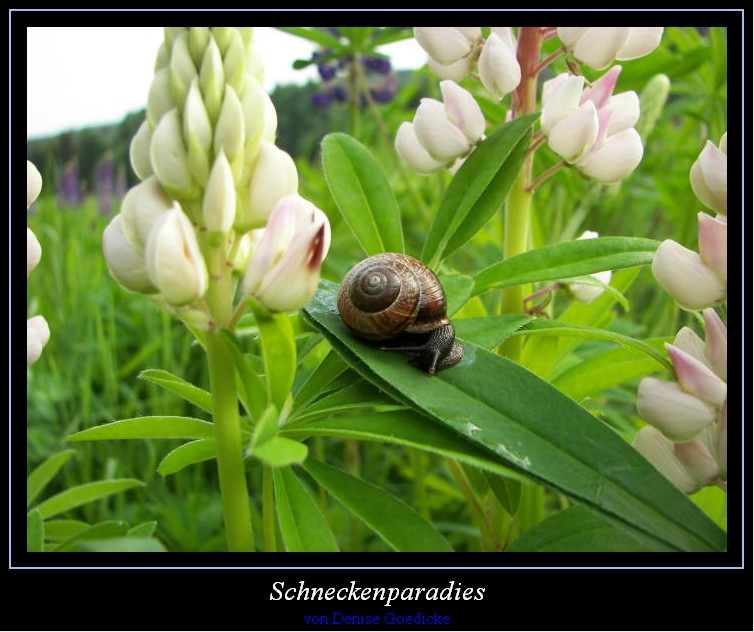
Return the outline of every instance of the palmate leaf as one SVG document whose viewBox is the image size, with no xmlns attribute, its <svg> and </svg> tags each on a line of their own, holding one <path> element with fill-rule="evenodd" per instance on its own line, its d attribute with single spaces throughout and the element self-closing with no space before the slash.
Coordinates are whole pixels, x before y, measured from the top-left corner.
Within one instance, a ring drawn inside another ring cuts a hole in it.
<svg viewBox="0 0 754 632">
<path fill-rule="evenodd" d="M 337 352 L 363 377 L 400 401 L 418 410 L 483 448 L 509 466 L 563 492 L 605 515 L 619 519 L 678 550 L 721 550 L 725 545 L 725 534 L 628 444 L 577 404 L 549 384 L 513 362 L 468 343 L 464 343 L 465 357 L 461 363 L 431 378 L 407 364 L 405 358 L 380 352 L 378 348 L 355 339 L 341 322 L 335 304 L 337 286 L 323 282 L 317 295 L 305 311 L 314 326 L 320 329 Z"/>
</svg>

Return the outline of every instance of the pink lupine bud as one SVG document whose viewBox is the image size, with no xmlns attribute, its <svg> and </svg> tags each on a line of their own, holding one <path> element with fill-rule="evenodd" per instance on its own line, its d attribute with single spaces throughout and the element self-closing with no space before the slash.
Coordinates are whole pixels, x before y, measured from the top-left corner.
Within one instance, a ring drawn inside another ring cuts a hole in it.
<svg viewBox="0 0 754 632">
<path fill-rule="evenodd" d="M 187 305 L 203 296 L 207 289 L 208 281 L 207 268 L 198 245 L 193 225 L 177 204 L 168 211 L 161 215 L 151 230 L 146 247 L 146 267 L 151 281 L 170 304 L 176 306 Z"/>
<path fill-rule="evenodd" d="M 395 145 L 396 150 L 400 157 L 419 173 L 426 174 L 436 171 L 444 167 L 446 163 L 434 159 L 418 140 L 413 123 L 403 122 L 398 129 L 396 134 Z"/>
<path fill-rule="evenodd" d="M 27 160 L 27 210 L 38 197 L 41 191 L 42 183 L 42 177 L 35 165 L 31 162 Z"/>
<path fill-rule="evenodd" d="M 672 240 L 666 240 L 661 243 L 656 252 L 652 265 L 652 272 L 657 281 L 674 299 L 681 308 L 693 311 L 709 307 L 723 300 L 726 295 L 726 288 L 714 273 L 704 263 L 699 254 L 684 247 Z"/>
<path fill-rule="evenodd" d="M 502 27 L 496 32 L 492 32 L 485 42 L 478 62 L 479 76 L 484 86 L 495 98 L 500 99 L 517 88 L 521 80 L 521 70 L 516 55 L 516 42 L 511 29 Z"/>
<path fill-rule="evenodd" d="M 297 195 L 283 197 L 273 210 L 266 228 L 251 258 L 242 286 L 245 294 L 251 294 L 271 311 L 293 311 L 304 307 L 313 297 L 316 292 L 321 264 L 328 251 L 330 242 L 330 227 L 326 215 L 312 204 Z"/>
<path fill-rule="evenodd" d="M 652 426 L 646 426 L 637 433 L 632 444 L 635 449 L 640 453 L 664 476 L 675 486 L 683 492 L 689 494 L 696 492 L 701 487 L 685 466 L 680 462 L 675 453 L 675 444 Z"/>
<path fill-rule="evenodd" d="M 32 230 L 27 227 L 27 278 L 30 273 L 38 264 L 41 258 L 41 247 L 39 242 Z"/>
<path fill-rule="evenodd" d="M 652 52 L 658 47 L 664 31 L 664 27 L 632 27 L 630 36 L 626 42 L 616 55 L 616 59 L 620 61 L 626 61 L 642 57 Z"/>
<path fill-rule="evenodd" d="M 567 162 L 572 163 L 579 159 L 593 144 L 598 136 L 599 124 L 597 112 L 594 106 L 590 101 L 580 106 L 566 119 L 552 129 L 548 137 L 548 145 Z"/>
<path fill-rule="evenodd" d="M 43 316 L 37 315 L 27 320 L 27 367 L 35 363 L 39 358 L 44 347 L 49 340 L 50 336 L 49 326 Z"/>
<path fill-rule="evenodd" d="M 691 328 L 684 326 L 677 334 L 673 342 L 673 346 L 687 353 L 701 362 L 705 362 L 705 341 L 700 338 Z"/>
<path fill-rule="evenodd" d="M 451 64 L 468 55 L 473 50 L 476 40 L 481 34 L 480 27 L 459 28 L 455 27 L 414 27 L 414 36 L 418 43 L 428 54 L 432 58 L 438 62 L 445 65 Z"/>
<path fill-rule="evenodd" d="M 727 217 L 721 214 L 715 218 L 701 211 L 698 215 L 699 231 L 699 253 L 702 260 L 715 274 L 723 285 L 727 287 Z"/>
<path fill-rule="evenodd" d="M 720 143 L 720 147 L 716 147 L 711 141 L 707 141 L 703 150 L 691 169 L 690 174 L 692 189 L 699 200 L 708 207 L 723 215 L 727 215 L 727 132 Z"/>
<path fill-rule="evenodd" d="M 687 392 L 710 403 L 719 409 L 727 397 L 727 384 L 722 380 L 703 362 L 675 346 L 666 343 L 665 347 L 670 355 L 679 385 Z"/>
<path fill-rule="evenodd" d="M 704 352 L 704 357 L 707 363 L 717 376 L 727 383 L 727 328 L 713 308 L 709 308 L 703 311 L 706 331 L 705 336 L 706 342 Z"/>
<path fill-rule="evenodd" d="M 451 64 L 443 65 L 430 57 L 427 62 L 429 68 L 435 75 L 441 79 L 447 79 L 460 82 L 471 74 L 473 69 L 473 60 L 468 56 L 462 58 Z"/>
<path fill-rule="evenodd" d="M 451 80 L 445 80 L 440 83 L 444 106 L 448 119 L 461 130 L 470 142 L 475 143 L 479 141 L 484 134 L 486 124 L 485 119 L 477 102 L 470 93 Z"/>
<path fill-rule="evenodd" d="M 674 452 L 679 461 L 685 468 L 691 477 L 696 483 L 698 489 L 713 484 L 720 474 L 720 469 L 718 464 L 714 457 L 700 437 L 689 442 L 677 443 L 674 446 Z"/>
<path fill-rule="evenodd" d="M 589 151 L 575 163 L 579 170 L 586 175 L 605 183 L 614 183 L 630 175 L 639 164 L 643 156 L 643 147 L 640 136 L 635 129 L 629 128 L 608 137 L 602 142 L 597 141 Z"/>
<path fill-rule="evenodd" d="M 727 481 L 727 398 L 719 415 L 715 436 L 714 451 L 720 470 L 720 478 Z"/>
<path fill-rule="evenodd" d="M 558 27 L 558 34 L 566 49 L 576 60 L 598 70 L 605 68 L 615 59 L 622 60 L 629 60 L 638 58 L 646 55 L 653 51 L 659 44 L 663 31 L 663 27 Z"/>
<path fill-rule="evenodd" d="M 641 380 L 637 392 L 637 409 L 641 417 L 662 432 L 665 436 L 674 441 L 687 441 L 693 439 L 707 426 L 715 421 L 718 411 L 716 406 L 687 392 L 674 382 L 665 382 L 654 378 L 648 377 Z"/>
<path fill-rule="evenodd" d="M 121 286 L 130 291 L 151 294 L 157 291 L 148 274 L 143 253 L 138 252 L 127 237 L 123 228 L 123 214 L 118 214 L 110 222 L 103 232 L 102 238 L 103 248 L 106 264 L 111 275 Z"/>
</svg>

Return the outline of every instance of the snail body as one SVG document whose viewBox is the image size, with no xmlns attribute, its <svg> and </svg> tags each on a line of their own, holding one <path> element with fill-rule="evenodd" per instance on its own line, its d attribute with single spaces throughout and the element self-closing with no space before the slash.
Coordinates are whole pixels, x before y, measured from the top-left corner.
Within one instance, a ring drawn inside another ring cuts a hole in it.
<svg viewBox="0 0 754 632">
<path fill-rule="evenodd" d="M 383 350 L 408 353 L 410 361 L 431 375 L 437 371 L 457 364 L 463 358 L 463 348 L 455 339 L 455 333 L 447 313 L 447 301 L 441 283 L 429 268 L 415 258 L 399 253 L 383 253 L 366 258 L 354 266 L 344 278 L 338 297 L 338 309 L 344 323 L 356 336 L 369 340 L 391 341 Z"/>
</svg>

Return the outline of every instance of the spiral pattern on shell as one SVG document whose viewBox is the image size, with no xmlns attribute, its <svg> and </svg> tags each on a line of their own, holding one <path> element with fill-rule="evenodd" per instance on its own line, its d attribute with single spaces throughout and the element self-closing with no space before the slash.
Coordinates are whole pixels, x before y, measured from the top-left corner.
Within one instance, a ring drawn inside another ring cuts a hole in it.
<svg viewBox="0 0 754 632">
<path fill-rule="evenodd" d="M 344 279 L 338 297 L 338 309 L 345 324 L 355 333 L 363 338 L 375 340 L 394 338 L 402 333 L 419 333 L 431 331 L 449 322 L 446 313 L 447 303 L 441 284 L 432 271 L 419 261 L 410 256 L 397 253 L 383 253 L 366 258 L 351 269 Z"/>
</svg>

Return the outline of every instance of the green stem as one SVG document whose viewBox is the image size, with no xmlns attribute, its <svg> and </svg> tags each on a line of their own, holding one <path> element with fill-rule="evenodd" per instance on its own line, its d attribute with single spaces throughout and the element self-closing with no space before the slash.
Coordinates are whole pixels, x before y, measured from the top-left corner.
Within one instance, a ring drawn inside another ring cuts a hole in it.
<svg viewBox="0 0 754 632">
<path fill-rule="evenodd" d="M 274 490 L 272 467 L 264 465 L 262 470 L 263 480 L 263 497 L 262 501 L 264 542 L 266 552 L 277 552 L 275 514 L 273 490 Z"/>
<path fill-rule="evenodd" d="M 446 459 L 451 473 L 461 489 L 479 525 L 482 538 L 483 547 L 485 551 L 496 551 L 495 538 L 484 510 L 479 501 L 469 481 L 458 462 L 452 459 Z"/>
<path fill-rule="evenodd" d="M 344 444 L 344 459 L 347 471 L 355 477 L 360 479 L 361 471 L 361 463 L 359 443 L 356 439 L 345 439 Z M 363 527 L 361 520 L 353 514 L 350 514 L 350 529 L 351 551 L 362 551 Z"/>
<path fill-rule="evenodd" d="M 234 364 L 233 359 L 224 341 L 218 332 L 207 332 L 206 343 L 212 396 L 218 471 L 228 550 L 233 552 L 254 550 L 249 499 L 243 457 Z"/>
</svg>

